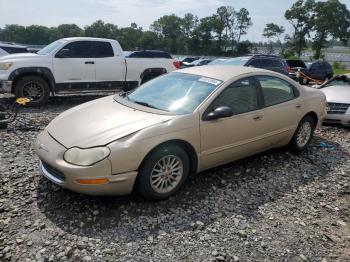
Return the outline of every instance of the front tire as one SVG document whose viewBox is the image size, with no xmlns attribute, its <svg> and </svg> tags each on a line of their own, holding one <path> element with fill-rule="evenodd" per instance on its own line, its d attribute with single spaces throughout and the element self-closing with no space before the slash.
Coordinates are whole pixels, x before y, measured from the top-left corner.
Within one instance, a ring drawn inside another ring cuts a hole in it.
<svg viewBox="0 0 350 262">
<path fill-rule="evenodd" d="M 30 106 L 40 106 L 45 105 L 49 98 L 50 94 L 50 90 L 49 86 L 46 81 L 42 78 L 37 76 L 27 76 L 22 78 L 20 78 L 15 87 L 15 94 L 16 98 L 25 97 L 30 98 L 32 101 L 27 104 Z"/>
<path fill-rule="evenodd" d="M 312 139 L 316 124 L 314 120 L 311 116 L 307 115 L 300 122 L 291 141 L 289 145 L 292 151 L 296 153 L 300 153 L 306 149 Z"/>
<path fill-rule="evenodd" d="M 145 160 L 139 171 L 139 174 L 136 183 L 136 190 L 139 195 L 148 200 L 161 200 L 166 199 L 177 192 L 181 187 L 185 181 L 190 171 L 190 161 L 187 153 L 182 147 L 170 144 L 161 146 L 153 151 Z"/>
</svg>

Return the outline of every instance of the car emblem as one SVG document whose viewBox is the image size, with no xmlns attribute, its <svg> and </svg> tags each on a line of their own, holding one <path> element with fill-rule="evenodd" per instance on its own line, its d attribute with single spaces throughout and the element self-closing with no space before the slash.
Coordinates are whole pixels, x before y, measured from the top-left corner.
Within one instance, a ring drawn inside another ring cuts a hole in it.
<svg viewBox="0 0 350 262">
<path fill-rule="evenodd" d="M 40 149 L 46 152 L 49 152 L 49 150 L 44 144 L 40 144 L 39 147 L 39 151 Z"/>
</svg>

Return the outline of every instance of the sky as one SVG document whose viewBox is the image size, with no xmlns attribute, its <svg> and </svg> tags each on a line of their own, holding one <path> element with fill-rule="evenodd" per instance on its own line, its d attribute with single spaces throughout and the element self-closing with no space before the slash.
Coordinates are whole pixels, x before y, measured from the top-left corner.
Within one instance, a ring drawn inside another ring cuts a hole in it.
<svg viewBox="0 0 350 262">
<path fill-rule="evenodd" d="M 266 24 L 272 22 L 282 25 L 287 29 L 287 33 L 292 29 L 284 17 L 284 13 L 296 0 L 123 0 L 29 0 L 0 0 L 0 28 L 7 24 L 56 26 L 65 23 L 74 23 L 82 27 L 100 19 L 106 22 L 115 24 L 121 27 L 129 26 L 133 22 L 147 30 L 152 22 L 156 20 L 163 15 L 174 14 L 182 16 L 186 13 L 190 12 L 196 15 L 200 18 L 211 15 L 216 12 L 217 8 L 223 5 L 228 5 L 233 6 L 236 10 L 244 7 L 248 9 L 251 15 L 253 24 L 245 38 L 251 41 L 263 41 L 262 33 Z M 350 9 L 350 0 L 339 0 L 343 3 Z"/>
</svg>

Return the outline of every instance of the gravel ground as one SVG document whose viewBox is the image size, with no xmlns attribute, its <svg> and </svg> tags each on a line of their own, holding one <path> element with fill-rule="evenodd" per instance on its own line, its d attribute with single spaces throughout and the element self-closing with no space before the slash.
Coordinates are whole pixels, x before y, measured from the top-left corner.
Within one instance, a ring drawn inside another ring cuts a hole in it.
<svg viewBox="0 0 350 262">
<path fill-rule="evenodd" d="M 33 142 L 39 130 L 18 128 L 19 122 L 8 131 L 0 131 L 0 261 L 350 261 L 350 130 L 339 127 L 323 127 L 318 133 L 307 151 L 300 155 L 294 155 L 286 149 L 274 150 L 205 172 L 191 178 L 177 195 L 165 201 L 155 203 L 146 202 L 134 195 L 123 197 L 87 197 L 58 188 L 39 174 L 38 160 L 33 151 Z M 27 109 L 23 114 L 32 125 L 42 128 L 55 116 L 66 109 L 95 97 L 86 96 L 71 98 L 55 98 L 45 110 Z"/>
</svg>

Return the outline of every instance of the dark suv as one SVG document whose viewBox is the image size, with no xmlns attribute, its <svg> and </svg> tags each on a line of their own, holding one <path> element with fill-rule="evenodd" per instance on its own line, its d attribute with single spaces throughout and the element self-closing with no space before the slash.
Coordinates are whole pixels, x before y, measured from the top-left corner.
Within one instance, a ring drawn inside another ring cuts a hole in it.
<svg viewBox="0 0 350 262">
<path fill-rule="evenodd" d="M 307 68 L 301 71 L 305 74 L 311 78 L 318 80 L 326 80 L 332 78 L 334 74 L 332 66 L 327 62 L 325 61 L 318 61 L 311 63 L 307 63 Z"/>
<path fill-rule="evenodd" d="M 243 66 L 248 66 L 265 69 L 288 75 L 288 67 L 285 61 L 277 56 L 269 55 L 262 55 L 258 54 L 256 55 L 250 55 L 239 57 L 227 59 L 217 59 L 208 64 L 211 65 L 222 65 Z"/>
</svg>

